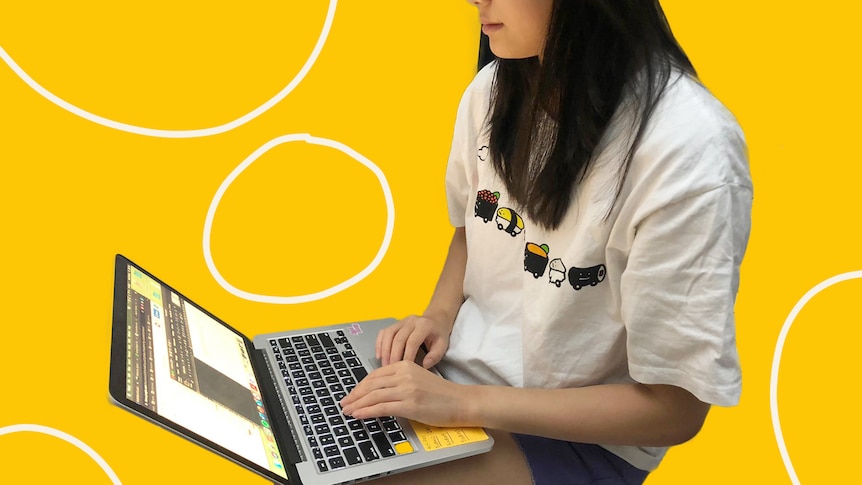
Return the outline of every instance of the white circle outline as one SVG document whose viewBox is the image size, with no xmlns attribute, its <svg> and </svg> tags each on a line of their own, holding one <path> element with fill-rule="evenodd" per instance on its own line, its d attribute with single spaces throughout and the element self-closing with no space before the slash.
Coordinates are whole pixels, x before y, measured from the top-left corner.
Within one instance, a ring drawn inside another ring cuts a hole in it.
<svg viewBox="0 0 862 485">
<path fill-rule="evenodd" d="M 309 57 L 295 77 L 278 93 L 260 106 L 248 113 L 234 120 L 224 124 L 207 128 L 184 130 L 167 130 L 142 127 L 111 120 L 84 110 L 58 97 L 39 84 L 22 69 L 0 45 L 0 56 L 18 77 L 39 94 L 61 108 L 80 117 L 100 125 L 122 131 L 145 136 L 165 138 L 193 138 L 217 135 L 239 127 L 261 115 L 278 103 L 294 90 L 307 74 L 317 59 L 328 37 L 336 10 L 337 0 L 330 0 L 325 22 L 318 39 Z"/>
<path fill-rule="evenodd" d="M 205 261 L 210 272 L 219 284 L 231 294 L 244 299 L 257 302 L 279 304 L 293 304 L 304 303 L 322 299 L 337 293 L 359 282 L 376 269 L 388 249 L 392 236 L 394 225 L 394 204 L 391 190 L 384 174 L 378 166 L 351 148 L 339 142 L 306 134 L 290 134 L 280 136 L 268 142 L 256 150 L 231 172 L 218 189 L 208 209 L 203 234 L 203 249 Z M 214 216 L 223 195 L 236 178 L 259 157 L 280 144 L 302 141 L 310 144 L 324 146 L 338 150 L 361 163 L 375 174 L 383 190 L 387 211 L 387 219 L 385 233 L 381 245 L 371 263 L 354 276 L 330 288 L 311 294 L 296 296 L 276 296 L 262 295 L 244 291 L 233 286 L 220 274 L 214 262 L 211 252 L 211 235 Z"/>
<path fill-rule="evenodd" d="M 770 386 L 770 407 L 774 433 L 785 468 L 793 484 L 800 485 L 799 479 L 791 462 L 781 428 L 778 410 L 777 391 L 780 362 L 787 335 L 794 321 L 804 306 L 816 295 L 827 288 L 841 282 L 853 279 L 862 278 L 862 271 L 853 271 L 834 276 L 820 283 L 811 289 L 796 303 L 784 323 L 779 335 L 774 354 L 771 373 Z"/>
<path fill-rule="evenodd" d="M 83 451 L 92 459 L 94 460 L 115 485 L 121 485 L 119 478 L 106 461 L 94 450 L 79 439 L 64 432 L 46 426 L 35 424 L 18 424 L 0 427 L 0 436 L 20 432 L 32 432 L 49 435 L 58 438 L 71 444 Z"/>
</svg>

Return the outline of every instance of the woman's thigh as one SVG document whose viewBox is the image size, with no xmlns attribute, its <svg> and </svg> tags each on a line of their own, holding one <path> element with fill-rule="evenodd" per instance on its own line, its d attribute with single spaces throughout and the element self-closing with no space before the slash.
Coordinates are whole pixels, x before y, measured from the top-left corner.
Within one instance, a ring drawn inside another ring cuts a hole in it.
<svg viewBox="0 0 862 485">
<path fill-rule="evenodd" d="M 639 469 L 604 448 L 593 444 L 575 443 L 525 435 L 512 435 L 523 453 L 530 469 L 535 485 L 641 485 L 649 473 Z"/>
</svg>

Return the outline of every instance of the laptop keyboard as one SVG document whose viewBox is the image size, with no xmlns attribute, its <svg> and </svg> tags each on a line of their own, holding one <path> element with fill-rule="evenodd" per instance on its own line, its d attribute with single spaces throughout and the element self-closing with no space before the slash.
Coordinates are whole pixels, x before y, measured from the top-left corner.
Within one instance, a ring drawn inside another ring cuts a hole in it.
<svg viewBox="0 0 862 485">
<path fill-rule="evenodd" d="M 343 330 L 327 332 L 319 332 L 269 340 L 278 367 L 290 394 L 290 398 L 303 428 L 297 433 L 308 442 L 318 472 L 322 473 L 415 451 L 394 416 L 360 420 L 343 415 L 339 403 L 368 372 L 356 354 Z"/>
</svg>

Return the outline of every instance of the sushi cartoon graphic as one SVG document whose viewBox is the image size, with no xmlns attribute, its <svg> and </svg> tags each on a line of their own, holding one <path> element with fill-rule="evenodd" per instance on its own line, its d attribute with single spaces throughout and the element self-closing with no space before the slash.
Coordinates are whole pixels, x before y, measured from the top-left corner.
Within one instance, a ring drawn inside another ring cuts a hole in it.
<svg viewBox="0 0 862 485">
<path fill-rule="evenodd" d="M 498 206 L 500 194 L 499 192 L 492 192 L 489 190 L 480 190 L 477 194 L 474 213 L 476 217 L 481 217 L 485 223 L 489 222 L 493 218 Z"/>
<path fill-rule="evenodd" d="M 549 266 L 548 272 L 549 278 L 549 282 L 557 287 L 561 287 L 562 282 L 566 280 L 566 268 L 563 262 L 559 257 L 550 261 Z"/>
<path fill-rule="evenodd" d="M 543 275 L 548 263 L 549 246 L 546 244 L 538 245 L 534 243 L 528 242 L 525 247 L 524 270 L 532 274 L 534 278 L 538 279 Z"/>
<path fill-rule="evenodd" d="M 509 233 L 513 238 L 523 231 L 524 223 L 522 219 L 513 209 L 503 207 L 497 210 L 497 214 L 495 219 L 498 229 Z"/>
<path fill-rule="evenodd" d="M 569 269 L 568 279 L 570 284 L 575 290 L 579 290 L 587 285 L 594 286 L 603 281 L 606 275 L 606 269 L 605 265 L 601 264 L 587 268 L 581 268 L 573 267 Z"/>
</svg>

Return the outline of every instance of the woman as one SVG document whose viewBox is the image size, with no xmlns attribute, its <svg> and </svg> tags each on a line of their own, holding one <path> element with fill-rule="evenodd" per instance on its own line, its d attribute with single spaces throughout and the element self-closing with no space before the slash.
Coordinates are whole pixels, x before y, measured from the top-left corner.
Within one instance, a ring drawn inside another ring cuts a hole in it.
<svg viewBox="0 0 862 485">
<path fill-rule="evenodd" d="M 641 483 L 670 447 L 697 435 L 712 404 L 728 406 L 738 403 L 741 379 L 735 340 L 733 308 L 739 281 L 739 269 L 749 236 L 752 193 L 745 142 L 736 120 L 696 79 L 694 70 L 673 36 L 656 0 L 473 0 L 497 61 L 482 69 L 465 92 L 459 108 L 446 180 L 450 219 L 455 229 L 446 262 L 428 308 L 421 316 L 408 317 L 378 335 L 378 356 L 384 366 L 363 380 L 342 403 L 344 413 L 359 418 L 394 414 L 438 426 L 480 426 L 492 429 L 497 444 L 491 453 L 394 478 L 397 483 L 422 483 L 457 477 L 477 483 Z M 420 367 L 412 362 L 422 344 L 429 350 Z M 449 380 L 440 379 L 425 369 L 435 364 Z"/>
</svg>

